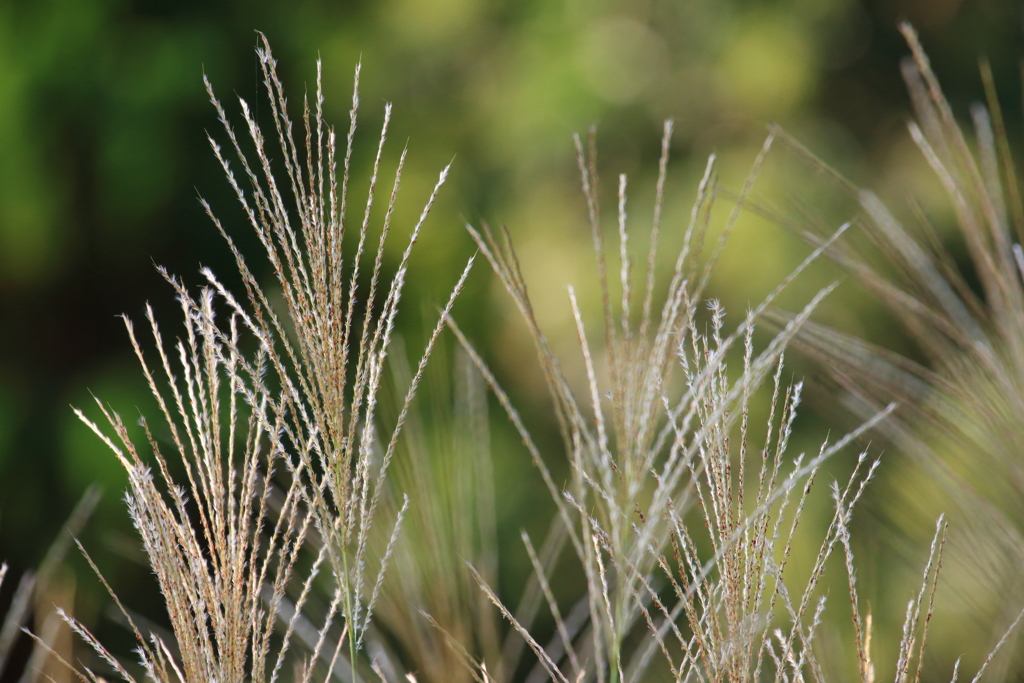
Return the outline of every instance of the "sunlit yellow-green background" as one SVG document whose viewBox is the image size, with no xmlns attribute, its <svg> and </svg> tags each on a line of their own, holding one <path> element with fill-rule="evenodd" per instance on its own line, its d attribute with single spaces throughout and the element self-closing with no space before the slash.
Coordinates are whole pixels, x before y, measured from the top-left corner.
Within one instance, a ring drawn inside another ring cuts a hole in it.
<svg viewBox="0 0 1024 683">
<path fill-rule="evenodd" d="M 958 116 L 982 93 L 975 65 L 982 54 L 991 58 L 1013 136 L 1020 131 L 1019 58 L 1023 53 L 1021 3 L 1004 0 L 515 0 L 418 0 L 243 2 L 148 0 L 12 0 L 0 4 L 0 555 L 20 570 L 35 564 L 85 487 L 96 480 L 106 488 L 106 499 L 85 537 L 127 596 L 146 579 L 111 550 L 132 543 L 120 498 L 125 482 L 114 459 L 73 416 L 68 404 L 87 405 L 92 391 L 131 418 L 150 405 L 117 314 L 139 315 L 150 300 L 171 329 L 176 316 L 172 293 L 152 267 L 155 262 L 197 284 L 200 264 L 231 276 L 229 253 L 200 209 L 198 195 L 207 198 L 236 235 L 246 228 L 206 142 L 205 131 L 220 134 L 201 81 L 204 72 L 234 114 L 237 95 L 252 103 L 261 122 L 254 30 L 265 32 L 276 52 L 294 107 L 315 83 L 315 59 L 322 58 L 328 119 L 345 129 L 354 65 L 362 60 L 361 120 L 354 158 L 354 195 L 361 195 L 386 100 L 396 106 L 385 168 L 392 171 L 403 145 L 410 147 L 396 237 L 405 235 L 442 167 L 453 161 L 452 171 L 413 257 L 401 326 L 417 340 L 473 249 L 463 223 L 506 225 L 516 242 L 540 321 L 558 349 L 574 360 L 575 338 L 564 286 L 575 283 L 591 323 L 600 309 L 571 135 L 597 124 L 606 220 L 612 221 L 614 177 L 627 172 L 637 245 L 645 246 L 663 120 L 676 120 L 665 219 L 666 244 L 678 238 L 708 154 L 718 154 L 723 188 L 737 192 L 771 122 L 777 122 L 856 182 L 871 187 L 900 211 L 911 192 L 944 224 L 950 213 L 904 130 L 909 108 L 898 70 L 907 51 L 895 28 L 900 18 L 917 25 Z M 479 264 L 455 313 L 503 378 L 538 433 L 553 435 L 545 394 L 525 329 L 485 264 Z M 801 242 L 778 226 L 745 214 L 722 259 L 712 286 L 737 318 L 807 254 Z M 783 212 L 807 209 L 837 227 L 853 210 L 801 165 L 772 157 L 755 187 L 755 196 Z M 896 529 L 886 545 L 866 544 L 864 589 L 889 620 L 902 619 L 904 584 L 881 581 L 891 572 L 917 572 L 928 540 Z M 501 538 L 515 539 L 520 525 L 536 525 L 548 510 L 524 455 L 506 438 L 507 452 L 496 451 Z M 896 329 L 853 287 L 844 287 L 823 311 L 824 320 L 906 351 Z M 782 302 L 796 308 L 837 273 L 821 267 Z M 808 429 L 819 429 L 841 411 L 815 405 Z M 891 515 L 877 495 L 864 514 L 868 522 Z M 892 645 L 878 644 L 879 657 L 895 658 Z M 510 591 L 522 583 L 515 575 L 502 578 Z M 969 641 L 987 645 L 988 631 Z"/>
</svg>

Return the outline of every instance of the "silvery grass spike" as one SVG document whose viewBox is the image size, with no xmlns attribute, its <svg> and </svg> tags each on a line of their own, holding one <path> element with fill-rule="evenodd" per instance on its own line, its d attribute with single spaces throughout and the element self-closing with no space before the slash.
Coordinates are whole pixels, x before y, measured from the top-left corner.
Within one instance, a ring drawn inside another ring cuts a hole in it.
<svg viewBox="0 0 1024 683">
<path fill-rule="evenodd" d="M 748 625 L 763 616 L 764 598 L 778 595 L 764 587 L 774 579 L 763 553 L 771 552 L 779 521 L 767 525 L 768 513 L 784 511 L 791 496 L 832 455 L 886 417 L 886 409 L 835 444 L 824 444 L 819 454 L 780 477 L 799 390 L 787 391 L 781 424 L 769 419 L 756 501 L 745 502 L 746 457 L 758 447 L 747 441 L 751 401 L 766 378 L 775 377 L 773 406 L 779 399 L 782 355 L 786 345 L 832 287 L 816 294 L 798 318 L 757 354 L 754 349 L 753 326 L 782 291 L 848 228 L 842 225 L 731 332 L 725 332 L 723 308 L 710 301 L 711 332 L 705 332 L 699 314 L 712 273 L 774 139 L 766 139 L 735 207 L 728 213 L 722 234 L 703 259 L 718 186 L 715 157 L 710 157 L 665 291 L 658 291 L 656 271 L 672 124 L 665 126 L 643 287 L 634 287 L 627 210 L 627 178 L 618 180 L 619 304 L 613 295 L 599 201 L 594 135 L 575 141 L 594 250 L 603 312 L 603 368 L 589 340 L 574 289 L 569 290 L 570 311 L 575 318 L 587 380 L 587 402 L 578 398 L 533 314 L 531 299 L 507 234 L 500 243 L 488 228 L 467 227 L 522 314 L 534 340 L 559 422 L 571 475 L 565 490 L 560 490 L 525 425 L 479 354 L 475 353 L 453 319 L 448 320 L 519 432 L 556 505 L 557 519 L 541 557 L 525 539 L 535 570 L 535 583 L 558 624 L 554 640 L 544 647 L 529 634 L 540 600 L 534 600 L 512 613 L 479 576 L 480 585 L 513 626 L 506 667 L 513 667 L 525 643 L 539 660 L 528 681 L 634 681 L 648 669 L 654 649 L 681 614 L 685 599 L 659 610 L 651 581 L 669 544 L 683 535 L 685 514 L 697 505 L 720 537 L 715 555 L 701 573 L 722 572 L 710 594 L 730 607 L 730 633 L 715 642 L 714 649 L 747 653 L 730 668 L 741 681 L 755 669 L 748 663 L 763 652 Z M 564 619 L 547 579 L 566 541 L 574 551 L 587 585 L 580 618 Z M 740 377 L 730 380 L 725 359 L 734 348 L 743 356 Z M 837 532 L 833 529 L 825 545 L 831 552 Z M 792 610 L 802 621 L 806 604 Z M 648 626 L 656 627 L 651 638 L 642 637 Z M 655 302 L 661 300 L 661 315 L 655 318 Z M 776 439 L 774 459 L 769 456 L 773 435 Z M 611 387 L 602 392 L 604 374 Z"/>
<path fill-rule="evenodd" d="M 375 188 L 392 108 L 387 104 L 365 206 L 349 236 L 357 242 L 353 259 L 344 259 L 343 244 L 348 226 L 350 162 L 356 126 L 359 70 L 357 66 L 346 148 L 338 170 L 335 131 L 324 123 L 320 63 L 313 108 L 304 97 L 302 120 L 303 146 L 296 142 L 286 96 L 268 43 L 263 34 L 258 54 L 285 176 L 283 185 L 275 177 L 269 146 L 246 101 L 239 102 L 254 157 L 247 155 L 209 81 L 206 87 L 245 179 L 239 183 L 231 163 L 211 135 L 210 144 L 265 252 L 285 306 L 279 310 L 208 203 L 202 204 L 233 252 L 245 293 L 237 298 L 208 268 L 201 271 L 209 284 L 194 295 L 179 279 L 161 270 L 181 301 L 185 335 L 171 346 L 165 344 L 151 309 L 146 312 L 158 355 L 155 366 L 148 361 L 128 319 L 128 332 L 171 439 L 168 444 L 155 437 L 143 417 L 145 449 L 133 440 L 119 415 L 100 403 L 114 438 L 79 412 L 80 417 L 108 444 L 130 476 L 129 508 L 161 587 L 180 656 L 159 637 L 147 637 L 133 625 L 145 675 L 159 681 L 276 681 L 285 670 L 302 671 L 301 680 L 362 680 L 357 660 L 406 507 L 400 509 L 384 553 L 369 567 L 368 540 L 402 424 L 443 323 L 435 327 L 404 398 L 401 412 L 381 457 L 377 457 L 377 400 L 412 248 L 449 169 L 443 170 L 415 225 L 390 285 L 380 283 L 385 242 L 391 227 L 405 156 L 400 158 L 372 266 L 366 301 L 357 301 L 364 279 L 361 268 L 369 237 Z M 283 666 L 313 582 L 326 560 L 333 578 L 332 598 L 309 660 L 296 668 Z M 135 681 L 133 674 L 73 619 L 68 621 L 122 679 Z M 313 530 L 324 541 L 308 572 L 296 574 L 301 548 Z M 275 515 L 267 515 L 275 476 L 283 480 L 284 499 Z M 166 451 L 185 465 L 184 485 L 171 476 Z M 274 630 L 284 604 L 292 612 L 282 634 Z M 450 310 L 471 266 L 470 260 L 443 311 Z M 79 676 L 95 680 L 96 674 L 86 669 Z M 299 597 L 287 600 L 290 587 Z"/>
<path fill-rule="evenodd" d="M 909 135 L 945 198 L 955 239 L 963 242 L 967 259 L 965 268 L 922 206 L 910 200 L 910 223 L 902 220 L 870 190 L 859 188 L 820 160 L 793 137 L 779 131 L 780 140 L 860 205 L 856 228 L 869 240 L 832 246 L 827 253 L 885 306 L 926 358 L 923 363 L 820 324 L 805 325 L 795 341 L 798 349 L 816 360 L 849 409 L 861 417 L 896 399 L 899 410 L 882 430 L 910 459 L 902 476 L 935 488 L 936 495 L 899 506 L 893 519 L 907 525 L 907 510 L 924 506 L 927 516 L 937 511 L 932 501 L 943 500 L 953 524 L 948 560 L 966 580 L 956 582 L 963 607 L 991 642 L 1015 619 L 1024 597 L 1019 568 L 1024 561 L 1024 482 L 1020 446 L 1024 437 L 1024 260 L 1024 209 L 1012 149 L 990 65 L 982 59 L 979 68 L 986 101 L 970 105 L 971 130 L 959 123 L 914 29 L 904 22 L 900 27 L 911 51 L 901 67 L 916 117 L 907 123 Z M 798 220 L 794 227 L 815 245 L 825 236 L 815 224 Z M 1022 662 L 1008 657 L 999 662 L 1001 677 L 1021 670 Z M 772 319 L 781 326 L 790 315 L 775 311 Z M 997 626 L 990 636 L 986 630 L 993 619 Z"/>
</svg>

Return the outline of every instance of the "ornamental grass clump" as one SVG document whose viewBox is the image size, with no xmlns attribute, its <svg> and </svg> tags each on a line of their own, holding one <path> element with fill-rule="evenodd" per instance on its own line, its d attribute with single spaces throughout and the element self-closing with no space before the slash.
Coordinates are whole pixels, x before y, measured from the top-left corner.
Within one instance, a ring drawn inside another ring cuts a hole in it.
<svg viewBox="0 0 1024 683">
<path fill-rule="evenodd" d="M 185 337 L 173 348 L 179 364 L 173 365 L 151 310 L 147 313 L 158 359 L 155 371 L 163 374 L 167 388 L 161 388 L 130 323 L 126 319 L 129 335 L 171 435 L 171 447 L 186 467 L 187 485 L 181 486 L 171 477 L 167 458 L 144 417 L 141 421 L 157 472 L 156 476 L 119 416 L 99 404 L 115 435 L 113 439 L 79 411 L 78 415 L 104 440 L 127 471 L 129 480 L 128 508 L 164 597 L 175 639 L 169 644 L 155 634 L 144 635 L 124 608 L 123 613 L 135 632 L 140 662 L 148 678 L 159 681 L 210 681 L 276 680 L 288 643 L 281 645 L 275 658 L 270 652 L 276 604 L 285 595 L 310 519 L 299 512 L 301 467 L 296 468 L 278 519 L 268 524 L 266 512 L 271 479 L 285 452 L 280 437 L 282 423 L 265 423 L 258 407 L 245 406 L 241 381 L 246 363 L 237 352 L 239 333 L 237 317 L 231 316 L 228 337 L 214 323 L 212 290 L 205 290 L 197 301 L 179 283 L 178 288 L 186 323 Z M 71 625 L 125 681 L 138 679 L 73 618 Z M 258 357 L 249 370 L 262 373 L 264 358 Z M 264 605 L 263 584 L 270 586 L 269 609 Z"/>
<path fill-rule="evenodd" d="M 453 320 L 448 320 L 517 428 L 556 505 L 556 518 L 539 554 L 527 534 L 522 537 L 535 571 L 531 589 L 536 597 L 513 611 L 478 574 L 477 581 L 537 658 L 527 681 L 615 683 L 650 679 L 722 683 L 826 681 L 817 635 L 825 617 L 827 587 L 822 583 L 829 558 L 839 551 L 846 573 L 858 679 L 863 683 L 875 683 L 875 664 L 871 656 L 872 615 L 861 612 L 850 532 L 851 513 L 879 466 L 862 450 L 846 483 L 832 482 L 833 514 L 803 581 L 788 572 L 799 524 L 822 466 L 829 458 L 890 418 L 896 404 L 878 405 L 860 426 L 836 442 L 825 441 L 813 457 L 791 454 L 790 441 L 802 386 L 782 383 L 784 351 L 835 284 L 822 290 L 760 350 L 755 352 L 754 327 L 784 289 L 820 255 L 839 249 L 847 224 L 816 242 L 814 251 L 730 332 L 721 305 L 705 298 L 709 277 L 776 137 L 769 135 L 716 244 L 703 264 L 700 259 L 717 192 L 714 156 L 710 158 L 662 301 L 661 316 L 655 321 L 656 273 L 671 126 L 666 124 L 645 276 L 639 293 L 633 282 L 625 175 L 618 178 L 618 302 L 613 295 L 601 221 L 593 132 L 586 147 L 577 137 L 577 153 L 594 247 L 603 313 L 603 347 L 599 352 L 589 340 L 574 290 L 568 292 L 587 380 L 581 401 L 539 326 L 507 231 L 500 242 L 487 227 L 468 229 L 516 305 L 533 338 L 560 426 L 570 480 L 559 490 L 541 452 L 496 379 Z M 920 680 L 946 538 L 946 522 L 940 515 L 918 594 L 908 602 L 895 664 L 897 683 Z M 561 605 L 551 589 L 551 574 L 568 544 L 586 582 L 575 605 Z M 541 595 L 557 627 L 546 646 L 531 634 Z M 759 440 L 751 418 L 754 399 L 766 382 L 770 384 L 769 413 Z M 1020 623 L 1019 614 L 980 666 L 975 683 Z M 503 680 L 480 662 L 470 662 L 482 682 Z M 513 670 L 519 650 L 506 646 L 503 672 Z M 729 373 L 729 358 L 740 356 L 740 374 Z"/>
<path fill-rule="evenodd" d="M 902 69 L 916 117 L 907 124 L 912 139 L 944 194 L 951 212 L 952 239 L 962 241 L 967 259 L 959 261 L 929 213 L 913 202 L 913 222 L 903 223 L 873 192 L 853 185 L 788 135 L 780 135 L 789 148 L 819 169 L 859 203 L 858 230 L 869 238 L 866 242 L 831 246 L 826 253 L 886 306 L 924 357 L 925 364 L 821 325 L 806 325 L 796 339 L 799 349 L 817 359 L 853 411 L 862 416 L 895 399 L 901 407 L 881 430 L 914 461 L 906 469 L 947 506 L 953 526 L 950 560 L 966 580 L 959 586 L 964 608 L 980 624 L 1013 621 L 1024 592 L 1020 569 L 1024 561 L 1024 482 L 1020 446 L 1024 441 L 1024 276 L 1024 210 L 1014 158 L 990 67 L 983 59 L 979 68 L 987 102 L 970 105 L 972 133 L 959 124 L 912 26 L 900 27 L 912 51 Z M 828 236 L 818 225 L 799 226 L 815 245 Z M 915 506 L 935 510 L 930 502 L 916 499 L 898 509 L 903 515 Z M 1018 657 L 1006 674 L 1023 666 Z M 789 317 L 777 313 L 780 324 Z"/>
<path fill-rule="evenodd" d="M 275 681 L 281 676 L 297 622 L 325 560 L 333 578 L 327 613 L 309 657 L 299 659 L 297 678 L 360 680 L 357 662 L 406 506 L 399 509 L 389 543 L 371 568 L 367 554 L 371 531 L 404 418 L 443 323 L 438 324 L 409 383 L 393 432 L 381 444 L 377 432 L 377 403 L 411 251 L 448 169 L 443 171 L 421 214 L 390 284 L 380 281 L 385 240 L 389 233 L 406 152 L 402 153 L 384 216 L 365 298 L 357 303 L 379 169 L 392 107 L 387 106 L 364 208 L 353 229 L 349 215 L 349 171 L 358 105 L 357 67 L 346 149 L 338 170 L 335 131 L 323 124 L 319 62 L 314 105 L 303 102 L 304 151 L 296 142 L 284 92 L 267 39 L 257 51 L 287 184 L 277 184 L 269 147 L 245 100 L 240 100 L 244 125 L 256 155 L 250 161 L 209 81 L 206 86 L 245 181 L 237 181 L 232 164 L 212 136 L 209 141 L 250 224 L 264 248 L 285 306 L 278 310 L 208 203 L 202 204 L 234 255 L 245 293 L 238 298 L 207 268 L 201 272 L 209 284 L 194 295 L 181 280 L 161 270 L 182 303 L 185 336 L 170 347 L 164 342 L 151 310 L 146 311 L 158 361 L 152 365 L 126 317 L 129 335 L 171 438 L 168 444 L 142 419 L 147 443 L 134 443 L 120 416 L 99 403 L 114 437 L 79 412 L 79 416 L 107 443 L 129 474 L 128 508 L 156 574 L 177 642 L 171 644 L 134 628 L 145 675 L 158 681 Z M 76 621 L 69 621 L 126 681 L 136 678 Z M 320 550 L 301 577 L 294 572 L 304 543 L 315 534 Z M 297 593 L 281 635 L 274 630 L 290 587 Z M 185 465 L 185 484 L 171 477 L 170 452 Z M 347 261 L 342 254 L 346 238 L 356 241 L 355 255 Z M 470 268 L 469 263 L 444 310 L 449 311 Z M 279 486 L 281 498 L 272 514 L 267 504 Z"/>
<path fill-rule="evenodd" d="M 539 601 L 512 612 L 481 578 L 479 583 L 537 656 L 539 664 L 528 680 L 587 681 L 640 681 L 660 649 L 675 680 L 756 681 L 767 652 L 777 658 L 779 677 L 793 664 L 799 675 L 815 662 L 810 645 L 823 603 L 812 603 L 825 562 L 844 532 L 851 509 L 875 465 L 858 481 L 858 471 L 836 494 L 836 518 L 828 530 L 808 586 L 792 595 L 782 579 L 793 535 L 812 482 L 822 463 L 886 416 L 888 408 L 836 443 L 825 443 L 812 459 L 787 452 L 801 386 L 785 388 L 781 381 L 785 346 L 832 287 L 820 291 L 795 320 L 761 350 L 755 353 L 754 324 L 781 292 L 847 229 L 842 226 L 731 332 L 725 328 L 725 312 L 716 301 L 704 301 L 711 272 L 774 139 L 767 139 L 720 238 L 705 261 L 700 261 L 717 191 L 716 159 L 710 158 L 656 318 L 656 268 L 672 125 L 666 123 L 645 276 L 639 293 L 633 281 L 627 219 L 627 177 L 619 177 L 617 220 L 620 300 L 613 303 L 598 197 L 594 138 L 576 144 L 604 311 L 603 350 L 607 368 L 598 367 L 573 288 L 568 291 L 587 380 L 586 399 L 578 398 L 535 318 L 515 252 L 507 238 L 500 244 L 489 229 L 468 229 L 517 306 L 533 336 L 559 422 L 571 479 L 559 490 L 540 451 L 495 378 L 453 321 L 449 320 L 518 429 L 555 502 L 558 516 L 539 554 L 528 536 L 523 537 L 535 569 L 535 580 L 557 624 L 554 640 L 544 647 L 529 634 Z M 560 608 L 550 588 L 550 574 L 567 542 L 585 579 L 585 594 L 571 611 Z M 750 404 L 767 378 L 774 379 L 765 439 L 759 446 L 751 440 Z M 712 556 L 701 556 L 689 528 L 696 512 L 711 532 Z M 791 621 L 781 645 L 774 645 L 768 628 L 778 609 Z M 741 354 L 740 376 L 730 377 L 727 360 L 733 351 Z M 506 647 L 506 668 L 514 666 L 516 649 Z M 667 580 L 676 593 L 666 600 L 662 590 Z M 702 305 L 710 309 L 707 321 L 699 316 Z M 598 377 L 607 373 L 607 389 Z"/>
<path fill-rule="evenodd" d="M 826 614 L 824 572 L 834 554 L 845 565 L 858 680 L 875 683 L 871 614 L 861 611 L 850 532 L 851 514 L 879 463 L 862 450 L 849 477 L 832 485 L 833 511 L 800 581 L 790 571 L 802 517 L 827 460 L 891 418 L 894 405 L 879 403 L 859 427 L 808 456 L 790 452 L 802 385 L 784 382 L 784 352 L 835 285 L 823 288 L 764 345 L 753 332 L 782 292 L 821 255 L 841 253 L 846 224 L 816 240 L 813 252 L 734 328 L 708 291 L 711 274 L 778 134 L 769 135 L 715 245 L 705 249 L 719 193 L 716 158 L 709 159 L 666 284 L 657 272 L 672 125 L 666 124 L 642 284 L 635 281 L 625 175 L 617 178 L 616 251 L 606 248 L 593 133 L 576 145 L 603 312 L 599 345 L 591 341 L 575 291 L 568 290 L 586 382 L 575 388 L 539 325 L 509 235 L 466 226 L 521 314 L 533 338 L 560 431 L 568 481 L 559 487 L 546 456 L 484 360 L 457 324 L 451 309 L 474 261 L 461 273 L 415 367 L 407 367 L 393 330 L 413 247 L 448 170 L 441 172 L 388 284 L 381 277 L 405 156 L 401 155 L 374 249 L 369 246 L 376 188 L 392 108 L 387 105 L 365 202 L 353 210 L 349 181 L 358 105 L 358 67 L 346 144 L 338 169 L 335 131 L 324 124 L 319 66 L 313 105 L 304 99 L 299 144 L 269 46 L 263 36 L 258 52 L 280 159 L 277 164 L 247 103 L 239 101 L 248 140 L 243 144 L 208 81 L 207 87 L 235 163 L 211 135 L 210 143 L 273 270 L 271 286 L 261 283 L 209 204 L 202 204 L 234 255 L 244 294 L 235 294 L 208 268 L 198 291 L 161 269 L 180 301 L 185 326 L 177 342 L 166 343 L 151 308 L 146 311 L 153 352 L 125 318 L 128 334 L 159 409 L 159 428 L 141 418 L 144 439 L 135 440 L 120 416 L 98 400 L 106 426 L 77 414 L 109 446 L 129 475 L 128 506 L 166 604 L 174 641 L 144 629 L 109 591 L 135 636 L 142 673 L 120 660 L 69 614 L 65 620 L 121 679 L 189 683 L 295 680 L 511 682 L 515 680 L 614 683 L 659 679 L 703 683 L 825 683 L 826 674 L 816 640 Z M 539 544 L 521 534 L 534 571 L 518 608 L 509 609 L 493 588 L 498 570 L 484 385 L 490 388 L 520 436 L 556 508 L 548 536 Z M 896 666 L 896 683 L 919 682 L 947 531 L 940 516 L 919 593 L 908 603 Z M 412 405 L 429 357 L 446 325 L 462 346 L 453 408 L 419 412 Z M 573 605 L 555 592 L 552 573 L 569 562 L 582 580 Z M 532 635 L 542 605 L 551 612 L 556 632 L 546 645 Z M 81 665 L 79 679 L 98 682 L 103 672 Z M 497 613 L 512 625 L 500 643 Z M 416 538 L 399 537 L 405 519 Z"/>
<path fill-rule="evenodd" d="M 231 247 L 245 284 L 248 307 L 242 304 L 206 269 L 206 279 L 256 338 L 280 390 L 272 390 L 258 375 L 250 377 L 256 397 L 263 399 L 266 420 L 281 420 L 291 463 L 307 483 L 301 489 L 338 587 L 327 620 L 338 610 L 343 618 L 353 679 L 356 653 L 362 645 L 405 508 L 400 509 L 390 541 L 375 576 L 367 576 L 366 555 L 372 525 L 384 488 L 384 478 L 396 450 L 399 433 L 430 354 L 444 323 L 436 325 L 412 379 L 395 426 L 377 463 L 377 401 L 412 248 L 449 169 L 445 168 L 414 226 L 396 272 L 386 291 L 380 281 L 384 250 L 399 189 L 405 154 L 399 161 L 375 253 L 361 326 L 356 318 L 360 268 L 367 242 L 379 167 L 392 109 L 387 105 L 353 257 L 346 270 L 343 253 L 348 204 L 349 168 L 358 110 L 358 66 L 355 77 L 349 131 L 338 185 L 334 131 L 323 126 L 319 63 L 315 112 L 304 102 L 305 164 L 292 135 L 286 100 L 266 39 L 259 57 L 298 218 L 299 230 L 292 227 L 289 208 L 279 192 L 260 130 L 243 101 L 243 115 L 258 156 L 263 180 L 246 159 L 223 109 L 208 84 L 211 99 L 252 188 L 248 196 L 241 188 L 219 146 L 211 139 L 212 146 L 267 254 L 286 304 L 288 324 L 286 328 L 247 267 L 244 258 L 207 205 L 207 211 Z M 449 311 L 473 263 L 470 259 L 444 310 Z M 379 314 L 374 315 L 379 296 L 383 300 Z"/>
</svg>

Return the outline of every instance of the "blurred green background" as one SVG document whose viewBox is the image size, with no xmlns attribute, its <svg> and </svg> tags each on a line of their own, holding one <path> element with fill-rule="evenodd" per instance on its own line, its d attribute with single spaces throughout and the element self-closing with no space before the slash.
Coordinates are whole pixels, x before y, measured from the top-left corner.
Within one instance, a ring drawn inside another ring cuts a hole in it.
<svg viewBox="0 0 1024 683">
<path fill-rule="evenodd" d="M 101 482 L 107 497 L 85 538 L 131 603 L 132 579 L 145 571 L 118 561 L 112 549 L 133 544 L 120 497 L 125 481 L 114 458 L 73 416 L 68 405 L 87 406 L 92 391 L 131 419 L 150 404 L 118 314 L 139 318 L 148 300 L 172 334 L 177 313 L 170 289 L 153 269 L 157 263 L 197 284 L 200 263 L 231 279 L 230 255 L 196 201 L 205 196 L 235 235 L 248 233 L 203 132 L 222 137 L 201 81 L 205 72 L 232 115 L 239 111 L 234 95 L 249 100 L 261 120 L 254 29 L 267 33 L 295 107 L 314 82 L 317 55 L 323 59 L 328 120 L 345 130 L 354 64 L 363 60 L 361 126 L 355 154 L 355 196 L 361 195 L 385 100 L 395 103 L 388 158 L 391 169 L 406 140 L 410 151 L 398 220 L 404 235 L 442 167 L 454 158 L 453 170 L 413 258 L 402 323 L 405 333 L 417 339 L 473 249 L 462 222 L 507 225 L 516 241 L 542 326 L 567 355 L 576 347 L 563 285 L 572 282 L 584 289 L 584 308 L 596 316 L 591 254 L 570 134 L 597 123 L 606 200 L 616 173 L 631 174 L 631 215 L 647 223 L 663 119 L 676 119 L 665 233 L 683 224 L 707 155 L 714 150 L 722 162 L 723 186 L 738 189 L 771 121 L 780 123 L 840 170 L 897 205 L 910 191 L 941 215 L 949 214 L 905 130 L 909 107 L 898 65 L 907 51 L 895 23 L 907 18 L 917 27 L 958 116 L 981 94 L 976 58 L 991 58 L 1013 136 L 1020 132 L 1019 59 L 1024 52 L 1021 3 L 1007 0 L 542 0 L 416 0 L 248 2 L 145 0 L 8 0 L 0 7 L 0 554 L 18 569 L 35 565 L 87 484 Z M 485 264 L 480 263 L 455 313 L 492 362 L 536 429 L 550 432 L 542 383 L 525 330 Z M 737 317 L 807 254 L 801 243 L 780 228 L 746 216 L 716 274 L 713 290 Z M 519 526 L 547 513 L 522 452 L 497 449 L 501 537 L 515 538 Z M 838 226 L 848 208 L 818 190 L 806 169 L 769 166 L 757 188 L 759 198 L 782 205 L 794 195 Z M 823 319 L 897 348 L 904 343 L 870 302 L 844 287 Z M 792 308 L 835 274 L 825 269 L 784 302 Z M 259 254 L 242 238 L 255 264 Z"/>
</svg>

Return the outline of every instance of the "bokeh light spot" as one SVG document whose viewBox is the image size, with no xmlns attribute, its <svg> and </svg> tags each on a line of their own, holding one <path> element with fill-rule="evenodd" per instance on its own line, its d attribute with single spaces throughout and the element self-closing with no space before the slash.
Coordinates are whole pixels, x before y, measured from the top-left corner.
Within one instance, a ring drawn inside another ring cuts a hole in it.
<svg viewBox="0 0 1024 683">
<path fill-rule="evenodd" d="M 616 104 L 627 104 L 635 101 L 645 94 L 662 79 L 669 63 L 668 50 L 662 37 L 639 21 L 625 17 L 612 17 L 598 20 L 592 23 L 584 30 L 580 44 L 579 56 L 585 79 L 594 92 L 605 101 Z"/>
<path fill-rule="evenodd" d="M 782 115 L 804 100 L 813 87 L 814 55 L 805 34 L 789 22 L 778 20 L 762 20 L 748 23 L 737 31 L 729 43 L 721 63 L 721 75 L 723 87 L 727 95 L 737 105 L 758 116 L 773 117 Z"/>
</svg>

